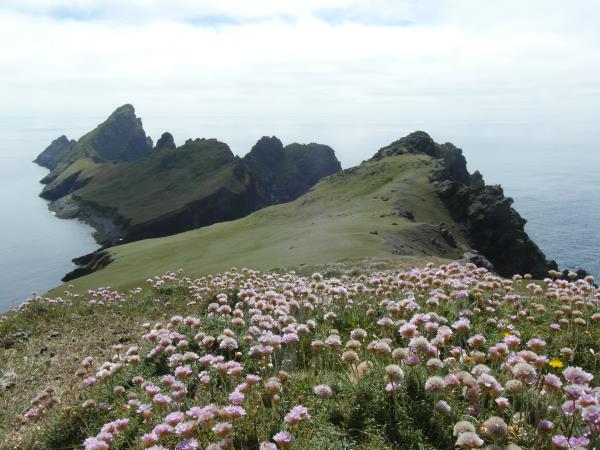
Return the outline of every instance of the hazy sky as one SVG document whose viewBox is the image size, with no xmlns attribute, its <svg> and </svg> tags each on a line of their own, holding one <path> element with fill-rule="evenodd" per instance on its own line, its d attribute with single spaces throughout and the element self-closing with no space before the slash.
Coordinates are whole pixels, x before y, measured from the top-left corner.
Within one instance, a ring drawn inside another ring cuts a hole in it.
<svg viewBox="0 0 600 450">
<path fill-rule="evenodd" d="M 75 114 L 102 117 L 124 102 L 133 103 L 142 117 L 180 117 L 188 115 L 233 115 L 243 117 L 338 117 L 342 120 L 433 121 L 449 118 L 465 121 L 542 120 L 598 120 L 600 113 L 600 3 L 596 0 L 431 0 L 320 0 L 1 0 L 0 5 L 0 117 L 57 115 L 68 116 Z"/>
</svg>

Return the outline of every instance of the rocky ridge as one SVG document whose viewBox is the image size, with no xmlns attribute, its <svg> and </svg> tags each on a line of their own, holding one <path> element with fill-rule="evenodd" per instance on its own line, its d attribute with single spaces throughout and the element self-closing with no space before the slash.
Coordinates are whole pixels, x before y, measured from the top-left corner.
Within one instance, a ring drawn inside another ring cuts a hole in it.
<svg viewBox="0 0 600 450">
<path fill-rule="evenodd" d="M 214 139 L 189 139 L 178 148 L 170 132 L 163 133 L 154 148 L 132 106 L 124 105 L 113 112 L 107 120 L 77 141 L 72 141 L 61 135 L 34 161 L 52 171 L 43 181 L 46 185 L 40 196 L 51 201 L 50 208 L 59 218 L 78 218 L 96 228 L 95 238 L 101 245 L 108 245 L 174 234 L 215 223 L 237 219 L 266 206 L 293 200 L 304 193 L 323 177 L 342 170 L 332 148 L 318 144 L 294 144 L 284 147 L 277 137 L 262 138 L 244 158 L 235 157 L 227 145 Z"/>
<path fill-rule="evenodd" d="M 379 150 L 373 158 L 377 159 L 407 153 L 424 154 L 441 161 L 441 169 L 430 179 L 436 186 L 438 194 L 448 209 L 453 219 L 464 227 L 469 244 L 489 261 L 500 275 L 511 276 L 516 273 L 529 273 L 538 278 L 546 277 L 549 270 L 556 270 L 557 266 L 555 261 L 549 261 L 541 250 L 529 237 L 523 228 L 526 222 L 512 206 L 513 198 L 505 197 L 502 187 L 498 185 L 486 185 L 481 174 L 477 171 L 472 174 L 468 172 L 462 150 L 450 143 L 438 144 L 425 132 L 417 131 Z"/>
</svg>

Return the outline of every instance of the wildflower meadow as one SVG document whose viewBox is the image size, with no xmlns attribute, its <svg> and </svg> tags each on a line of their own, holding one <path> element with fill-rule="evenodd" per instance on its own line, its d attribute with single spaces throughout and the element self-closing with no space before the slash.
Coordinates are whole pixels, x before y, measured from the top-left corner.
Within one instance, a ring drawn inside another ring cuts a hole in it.
<svg viewBox="0 0 600 450">
<path fill-rule="evenodd" d="M 32 396 L 31 406 L 16 418 L 17 426 L 38 425 L 40 448 L 189 450 L 202 449 L 479 449 L 600 449 L 600 395 L 598 363 L 600 348 L 600 295 L 591 279 L 563 279 L 555 271 L 541 282 L 524 275 L 505 280 L 471 264 L 451 263 L 406 271 L 350 271 L 333 276 L 302 275 L 292 272 L 264 273 L 243 269 L 195 279 L 176 272 L 148 279 L 147 286 L 124 293 L 105 288 L 81 296 L 69 291 L 60 299 L 37 298 L 21 306 L 21 313 L 40 304 L 78 304 L 85 311 L 130 307 L 146 302 L 170 312 L 163 321 L 144 321 L 144 308 L 139 311 L 140 330 L 137 340 L 128 343 L 110 342 L 110 358 L 99 358 L 92 352 L 79 362 L 77 388 L 58 394 L 52 386 Z"/>
</svg>

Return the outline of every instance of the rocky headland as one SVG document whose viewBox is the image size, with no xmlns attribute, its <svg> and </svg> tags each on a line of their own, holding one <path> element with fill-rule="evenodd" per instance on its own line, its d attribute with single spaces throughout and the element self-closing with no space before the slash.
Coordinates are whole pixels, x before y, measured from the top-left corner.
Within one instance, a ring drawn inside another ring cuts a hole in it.
<svg viewBox="0 0 600 450">
<path fill-rule="evenodd" d="M 507 277 L 517 273 L 529 273 L 538 278 L 544 278 L 550 270 L 557 270 L 556 261 L 549 261 L 541 250 L 529 237 L 523 228 L 526 222 L 512 206 L 514 199 L 504 196 L 502 187 L 498 185 L 486 185 L 480 172 L 469 173 L 462 150 L 450 143 L 438 144 L 425 132 L 417 131 L 379 150 L 373 158 L 377 159 L 407 153 L 427 155 L 440 161 L 442 165 L 430 178 L 453 219 L 463 227 L 468 243 L 479 253 L 467 255 L 467 259 L 482 265 L 488 265 L 481 259 L 482 255 L 490 262 L 497 273 Z"/>
<path fill-rule="evenodd" d="M 35 162 L 49 169 L 51 173 L 41 181 L 46 184 L 40 196 L 50 201 L 50 208 L 60 218 L 78 218 L 94 227 L 96 241 L 105 246 L 142 239 L 169 235 L 219 222 L 237 219 L 263 207 L 293 200 L 304 193 L 323 177 L 342 170 L 332 148 L 319 144 L 293 144 L 285 146 L 275 137 L 262 137 L 244 158 L 235 157 L 227 145 L 215 139 L 190 139 L 178 148 L 171 133 L 164 132 L 153 148 L 132 105 L 124 105 L 111 114 L 107 120 L 77 141 L 61 136 L 40 154 Z"/>
<path fill-rule="evenodd" d="M 113 258 L 103 250 L 111 246 L 148 238 L 168 236 L 218 223 L 239 219 L 265 207 L 300 200 L 302 205 L 313 202 L 315 197 L 307 194 L 320 180 L 331 175 L 331 183 L 344 183 L 346 193 L 400 177 L 390 192 L 372 197 L 392 206 L 390 211 L 380 213 L 378 219 L 394 220 L 391 230 L 378 229 L 377 221 L 367 222 L 369 233 L 384 241 L 384 247 L 391 255 L 426 255 L 460 259 L 488 268 L 504 276 L 525 272 L 542 279 L 549 270 L 556 270 L 556 263 L 548 260 L 524 230 L 525 221 L 512 206 L 513 200 L 505 196 L 501 187 L 486 185 L 480 172 L 469 173 L 462 151 L 451 143 L 438 144 L 425 132 L 417 131 L 382 148 L 369 160 L 359 166 L 342 171 L 333 149 L 318 143 L 285 145 L 276 137 L 262 137 L 243 158 L 235 156 L 226 144 L 215 139 L 189 139 L 178 147 L 171 133 L 165 131 L 153 146 L 132 106 L 124 105 L 111 114 L 107 120 L 77 141 L 60 136 L 34 161 L 51 171 L 42 181 L 46 185 L 40 195 L 50 201 L 50 208 L 60 218 L 77 218 L 95 227 L 95 239 L 103 246 L 101 250 L 76 260 L 79 267 L 64 278 L 71 279 L 105 267 Z M 326 203 L 336 201 L 332 192 L 318 201 Z M 299 207 L 294 207 L 298 217 L 305 215 Z M 425 198 L 430 191 L 438 200 Z M 358 196 L 345 201 L 359 203 Z M 396 173 L 390 173 L 390 166 L 397 167 Z M 416 158 L 395 158 L 413 154 Z M 415 198 L 428 204 L 425 208 Z"/>
</svg>

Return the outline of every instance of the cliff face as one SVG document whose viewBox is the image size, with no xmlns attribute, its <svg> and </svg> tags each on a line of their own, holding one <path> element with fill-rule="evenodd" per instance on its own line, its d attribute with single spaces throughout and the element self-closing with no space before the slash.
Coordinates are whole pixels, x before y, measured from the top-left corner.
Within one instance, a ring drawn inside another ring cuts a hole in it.
<svg viewBox="0 0 600 450">
<path fill-rule="evenodd" d="M 150 153 L 152 149 L 152 140 L 146 134 L 143 128 L 141 119 L 136 117 L 134 106 L 127 104 L 118 108 L 101 124 L 78 140 L 78 144 L 81 148 L 82 153 L 87 157 L 94 157 L 102 161 L 131 161 L 142 158 Z"/>
<path fill-rule="evenodd" d="M 469 244 L 487 258 L 494 266 L 497 272 L 504 276 L 511 276 L 516 273 L 529 273 L 538 278 L 546 277 L 549 269 L 556 269 L 556 263 L 548 260 L 540 249 L 529 237 L 523 228 L 526 222 L 512 206 L 513 198 L 505 197 L 501 187 L 497 185 L 493 186 L 486 185 L 481 174 L 477 172 L 469 174 L 462 151 L 450 143 L 436 144 L 427 133 L 420 131 L 411 134 L 378 151 L 373 159 L 380 159 L 386 156 L 408 153 L 425 154 L 440 161 L 441 169 L 430 178 L 435 184 L 438 193 L 454 220 L 463 226 Z"/>
<path fill-rule="evenodd" d="M 69 140 L 64 134 L 51 143 L 34 161 L 36 163 L 41 166 L 45 167 L 52 171 L 73 151 L 73 147 L 77 144 L 75 140 Z"/>
<path fill-rule="evenodd" d="M 244 162 L 249 166 L 258 177 L 270 204 L 278 204 L 294 200 L 307 191 L 317 182 L 324 177 L 340 171 L 342 166 L 337 159 L 333 150 L 328 146 L 314 143 L 308 144 L 290 144 L 284 147 L 279 139 L 274 137 L 262 137 L 244 158 Z"/>
<path fill-rule="evenodd" d="M 77 141 L 67 139 L 64 135 L 52 142 L 34 161 L 41 166 L 48 168 L 51 172 L 40 181 L 44 184 L 49 184 L 58 178 L 64 170 L 79 160 L 88 158 L 98 162 L 119 162 L 136 160 L 148 155 L 152 149 L 152 141 L 146 135 L 142 125 L 141 119 L 137 118 L 133 106 L 127 104 L 118 108 L 102 123 L 93 130 L 83 136 Z"/>
</svg>

